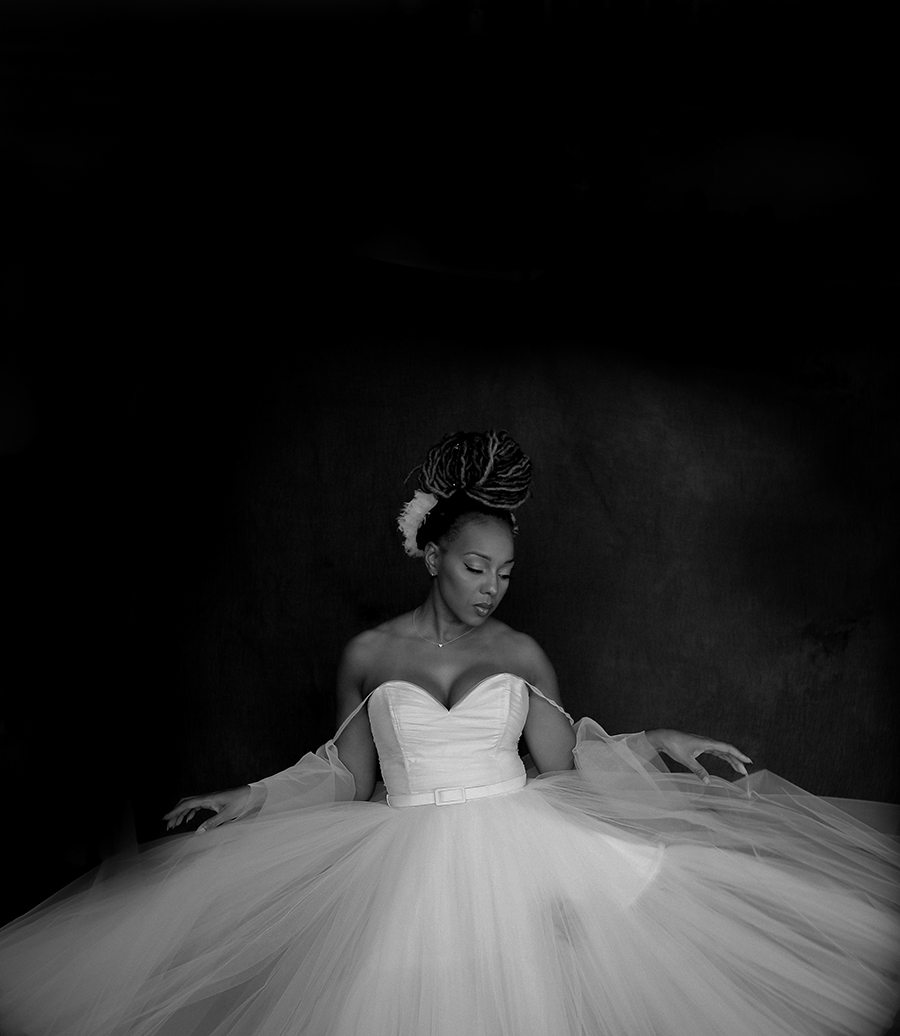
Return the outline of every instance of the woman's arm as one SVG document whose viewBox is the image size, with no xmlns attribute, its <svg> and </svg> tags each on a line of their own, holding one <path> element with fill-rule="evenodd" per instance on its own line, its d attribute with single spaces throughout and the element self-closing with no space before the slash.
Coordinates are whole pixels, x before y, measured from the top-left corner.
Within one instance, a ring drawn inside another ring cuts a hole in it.
<svg viewBox="0 0 900 1036">
<path fill-rule="evenodd" d="M 192 819 L 199 809 L 211 809 L 216 814 L 198 827 L 198 832 L 209 830 L 229 821 L 251 816 L 268 818 L 300 808 L 352 799 L 368 800 L 374 791 L 377 757 L 367 715 L 361 709 L 335 743 L 327 742 L 316 751 L 307 753 L 294 765 L 261 781 L 213 794 L 184 798 L 164 817 L 169 830 Z M 362 689 L 371 648 L 364 633 L 347 646 L 339 669 L 337 693 L 339 722 L 343 722 L 363 701 Z"/>
<path fill-rule="evenodd" d="M 524 735 L 528 750 L 539 772 L 574 769 L 573 749 L 575 745 L 575 736 L 571 723 L 561 711 L 532 693 L 530 700 L 529 710 L 524 729 Z M 530 682 L 548 698 L 555 702 L 562 708 L 556 675 L 549 660 L 538 644 L 529 637 L 523 635 L 525 663 L 522 667 Z"/>
<path fill-rule="evenodd" d="M 353 776 L 356 789 L 355 800 L 369 800 L 375 788 L 377 767 L 377 754 L 366 709 L 361 709 L 335 742 L 340 759 Z M 345 649 L 338 668 L 336 688 L 338 727 L 363 702 L 365 679 L 370 653 L 367 634 L 362 634 L 351 641 Z"/>
</svg>

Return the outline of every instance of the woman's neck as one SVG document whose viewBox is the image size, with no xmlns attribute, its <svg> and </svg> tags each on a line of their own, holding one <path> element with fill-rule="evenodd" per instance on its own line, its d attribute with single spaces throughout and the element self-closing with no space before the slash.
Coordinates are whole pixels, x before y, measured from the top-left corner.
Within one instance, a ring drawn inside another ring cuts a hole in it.
<svg viewBox="0 0 900 1036">
<path fill-rule="evenodd" d="M 413 613 L 416 632 L 424 639 L 441 644 L 445 644 L 461 637 L 475 628 L 460 621 L 433 592 Z"/>
</svg>

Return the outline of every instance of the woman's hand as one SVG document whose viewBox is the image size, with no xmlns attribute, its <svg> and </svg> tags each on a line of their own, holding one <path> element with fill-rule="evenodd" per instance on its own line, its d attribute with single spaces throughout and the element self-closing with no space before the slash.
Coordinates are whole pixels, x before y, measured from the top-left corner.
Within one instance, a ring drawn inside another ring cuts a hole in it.
<svg viewBox="0 0 900 1036">
<path fill-rule="evenodd" d="M 693 772 L 705 783 L 709 783 L 709 774 L 697 760 L 698 756 L 705 753 L 714 755 L 728 762 L 734 770 L 747 777 L 748 772 L 744 764 L 753 763 L 751 759 L 732 745 L 707 738 L 674 730 L 661 729 L 645 732 L 654 748 L 664 753 Z"/>
<path fill-rule="evenodd" d="M 174 809 L 165 815 L 163 819 L 167 821 L 167 830 L 171 830 L 183 822 L 189 822 L 199 809 L 213 810 L 215 814 L 198 827 L 196 833 L 201 833 L 235 819 L 242 813 L 251 794 L 250 785 L 244 786 L 204 796 L 187 797 L 180 800 Z"/>
</svg>

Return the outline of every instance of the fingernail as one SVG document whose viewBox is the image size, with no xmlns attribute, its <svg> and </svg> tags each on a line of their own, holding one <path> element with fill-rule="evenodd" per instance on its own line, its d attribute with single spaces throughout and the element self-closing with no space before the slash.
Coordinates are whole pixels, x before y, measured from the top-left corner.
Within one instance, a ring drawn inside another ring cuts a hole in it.
<svg viewBox="0 0 900 1036">
<path fill-rule="evenodd" d="M 206 829 L 202 826 L 197 829 L 197 833 L 200 834 L 205 833 Z"/>
</svg>

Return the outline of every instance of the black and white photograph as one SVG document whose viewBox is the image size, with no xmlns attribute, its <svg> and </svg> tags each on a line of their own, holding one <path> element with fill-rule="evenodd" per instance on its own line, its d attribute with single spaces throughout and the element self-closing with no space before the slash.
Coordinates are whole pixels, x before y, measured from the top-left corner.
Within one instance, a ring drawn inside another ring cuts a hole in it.
<svg viewBox="0 0 900 1036">
<path fill-rule="evenodd" d="M 896 1036 L 900 1031 L 900 696 L 898 236 L 897 75 L 887 5 L 769 0 L 6 0 L 0 5 L 0 397 L 4 626 L 0 697 L 0 762 L 7 799 L 0 923 L 0 1036 Z"/>
</svg>

